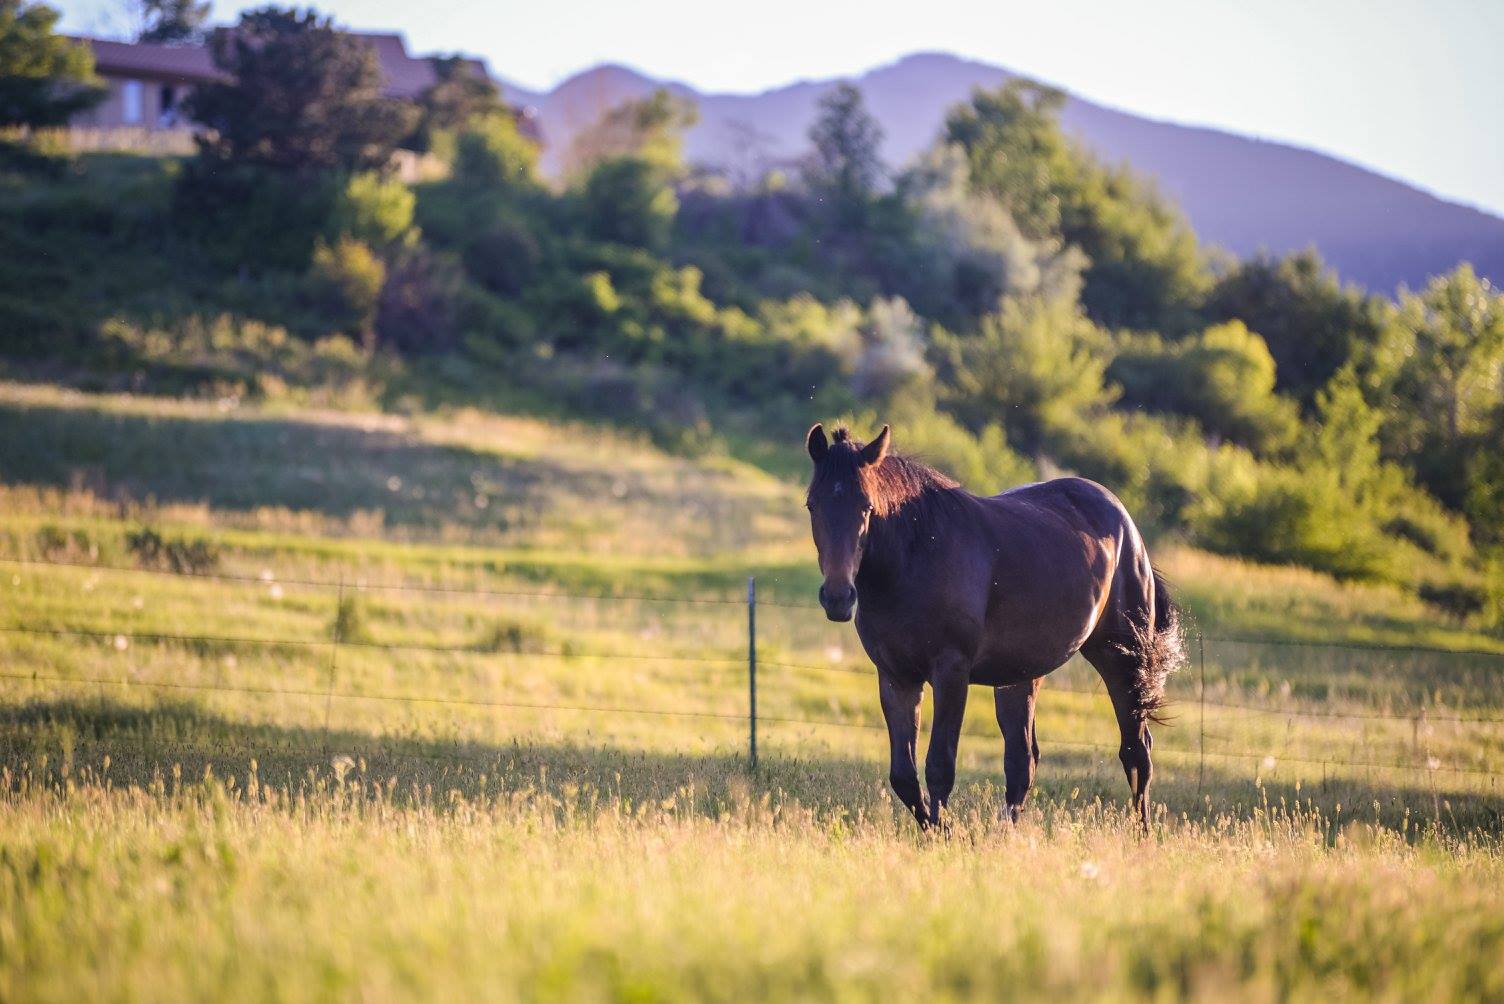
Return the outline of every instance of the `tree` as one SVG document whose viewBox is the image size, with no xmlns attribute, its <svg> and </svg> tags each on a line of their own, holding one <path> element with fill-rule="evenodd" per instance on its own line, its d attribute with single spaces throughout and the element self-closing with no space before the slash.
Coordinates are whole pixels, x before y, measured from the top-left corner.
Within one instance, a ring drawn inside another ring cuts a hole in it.
<svg viewBox="0 0 1504 1004">
<path fill-rule="evenodd" d="M 364 41 L 335 29 L 328 19 L 314 13 L 268 7 L 244 14 L 236 29 L 216 31 L 210 42 L 215 63 L 231 79 L 199 86 L 189 99 L 189 114 L 206 128 L 199 138 L 201 156 L 207 160 L 252 165 L 287 171 L 337 169 L 353 171 L 384 167 L 397 144 L 410 133 L 418 112 L 411 105 L 381 96 L 382 74 L 374 52 Z"/>
<path fill-rule="evenodd" d="M 995 91 L 977 91 L 970 102 L 953 109 L 946 121 L 946 139 L 965 150 L 973 188 L 999 201 L 1029 239 L 1058 238 L 1084 252 L 1089 261 L 1081 298 L 1089 316 L 1102 326 L 1181 331 L 1190 328 L 1209 279 L 1194 235 L 1174 206 L 1126 168 L 1105 167 L 1063 135 L 1057 119 L 1065 104 L 1065 93 L 1027 80 L 1014 78 Z"/>
<path fill-rule="evenodd" d="M 950 389 L 948 405 L 972 430 L 1002 422 L 1015 446 L 1031 454 L 1045 447 L 1050 434 L 1079 416 L 1108 406 L 1117 395 L 1104 381 L 1106 334 L 1089 321 L 1070 298 L 1026 296 L 1005 298 L 997 313 L 983 317 L 978 334 L 967 336 L 942 335 L 937 339 Z"/>
<path fill-rule="evenodd" d="M 1152 411 L 1173 413 L 1194 417 L 1207 432 L 1262 452 L 1270 452 L 1291 444 L 1298 427 L 1298 413 L 1292 402 L 1275 394 L 1275 362 L 1263 340 L 1240 321 L 1230 321 L 1176 341 L 1166 341 L 1156 335 L 1125 337 L 1107 373 L 1123 388 L 1123 404 Z"/>
<path fill-rule="evenodd" d="M 460 181 L 475 186 L 495 187 L 502 186 L 527 187 L 536 184 L 537 145 L 519 132 L 515 117 L 505 109 L 490 112 L 472 118 L 458 134 L 453 175 Z"/>
<path fill-rule="evenodd" d="M 171 44 L 201 41 L 205 34 L 205 28 L 211 9 L 210 1 L 197 2 L 193 0 L 138 0 L 140 21 L 143 26 L 136 39 L 141 42 Z"/>
<path fill-rule="evenodd" d="M 824 195 L 833 202 L 839 220 L 848 223 L 858 222 L 865 205 L 871 200 L 885 172 L 879 152 L 883 135 L 881 127 L 866 109 L 861 90 L 850 83 L 841 83 L 820 99 L 818 117 L 808 133 L 814 149 L 804 165 L 804 177 L 811 190 Z"/>
<path fill-rule="evenodd" d="M 576 134 L 565 159 L 566 175 L 576 179 L 588 176 L 595 167 L 613 158 L 634 157 L 646 161 L 675 176 L 682 170 L 682 132 L 696 122 L 698 113 L 693 104 L 661 87 L 646 98 L 624 102 L 608 110 L 596 124 Z"/>
<path fill-rule="evenodd" d="M 876 298 L 869 307 L 867 321 L 862 330 L 862 346 L 854 365 L 852 376 L 852 388 L 859 401 L 891 410 L 907 405 L 921 405 L 920 412 L 933 410 L 933 371 L 926 358 L 926 342 L 922 321 L 901 297 L 888 299 Z"/>
<path fill-rule="evenodd" d="M 510 115 L 510 110 L 503 100 L 495 83 L 472 61 L 460 56 L 430 58 L 435 74 L 435 81 L 419 97 L 420 120 L 409 143 L 414 150 L 428 151 L 436 134 L 458 132 L 474 122 L 494 116 Z"/>
<path fill-rule="evenodd" d="M 1465 263 L 1450 275 L 1435 277 L 1421 294 L 1404 294 L 1369 373 L 1374 399 L 1386 401 L 1384 438 L 1388 455 L 1411 465 L 1421 483 L 1449 505 L 1462 508 L 1469 494 L 1468 469 L 1487 467 L 1471 460 L 1478 451 L 1499 449 L 1489 435 L 1504 396 L 1504 296 Z"/>
<path fill-rule="evenodd" d="M 1078 169 L 1077 158 L 1055 122 L 1067 98 L 1063 91 L 1017 77 L 994 91 L 975 91 L 970 102 L 952 109 L 945 122 L 945 139 L 965 151 L 969 163 L 973 187 L 997 200 L 1027 236 L 1040 240 L 1060 233 L 1062 191 L 1073 181 Z"/>
<path fill-rule="evenodd" d="M 1061 232 L 1065 241 L 1083 251 L 1089 261 L 1082 292 L 1083 307 L 1097 323 L 1114 328 L 1123 327 L 1179 333 L 1191 330 L 1211 279 L 1194 233 L 1176 206 L 1161 195 L 1153 185 L 1124 166 L 1107 168 L 1082 153 L 1077 182 L 1067 190 L 1061 208 Z"/>
<path fill-rule="evenodd" d="M 641 156 L 621 156 L 601 162 L 588 174 L 582 195 L 583 210 L 588 230 L 597 239 L 653 250 L 661 250 L 667 245 L 679 202 L 661 166 Z"/>
<path fill-rule="evenodd" d="M 107 93 L 94 75 L 92 53 L 88 47 L 54 33 L 60 14 L 46 5 L 15 0 L 0 0 L 0 127 L 46 127 L 63 125 L 74 115 L 97 104 Z"/>
<path fill-rule="evenodd" d="M 979 317 L 995 310 L 1002 296 L 1037 295 L 1077 299 L 1085 263 L 1078 250 L 1062 248 L 1058 238 L 1032 240 L 1024 236 L 1013 218 L 997 200 L 971 189 L 965 154 L 959 146 L 939 143 L 928 150 L 896 180 L 899 199 L 912 215 L 912 263 L 904 272 L 904 285 L 917 307 L 949 326 L 971 327 Z"/>
<path fill-rule="evenodd" d="M 1263 336 L 1276 363 L 1276 387 L 1309 407 L 1318 392 L 1357 352 L 1375 344 L 1380 328 L 1381 310 L 1355 288 L 1344 288 L 1313 249 L 1275 259 L 1263 256 L 1242 263 L 1215 283 L 1208 296 L 1204 313 L 1214 322 L 1240 320 Z"/>
</svg>

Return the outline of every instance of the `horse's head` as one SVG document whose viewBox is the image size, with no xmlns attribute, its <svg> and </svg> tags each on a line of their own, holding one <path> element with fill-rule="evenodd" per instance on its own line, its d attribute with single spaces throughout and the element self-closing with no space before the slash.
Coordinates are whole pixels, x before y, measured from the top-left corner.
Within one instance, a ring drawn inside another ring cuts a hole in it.
<svg viewBox="0 0 1504 1004">
<path fill-rule="evenodd" d="M 881 464 L 889 451 L 890 429 L 885 425 L 875 440 L 865 445 L 851 440 L 845 429 L 837 429 L 833 443 L 828 440 L 821 424 L 815 424 L 807 434 L 807 449 L 815 467 L 807 495 L 813 536 L 824 581 L 819 592 L 820 601 L 830 621 L 849 621 L 857 598 L 855 582 L 874 509 L 868 472 Z"/>
</svg>

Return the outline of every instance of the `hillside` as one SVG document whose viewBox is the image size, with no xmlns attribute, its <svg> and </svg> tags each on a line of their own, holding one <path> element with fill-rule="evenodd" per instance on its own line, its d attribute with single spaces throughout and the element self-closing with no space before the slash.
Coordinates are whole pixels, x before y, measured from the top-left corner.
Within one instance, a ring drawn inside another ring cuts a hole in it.
<svg viewBox="0 0 1504 1004">
<path fill-rule="evenodd" d="M 1415 288 L 1466 259 L 1497 283 L 1504 282 L 1504 220 L 1436 198 L 1418 189 L 1321 153 L 1220 131 L 1155 121 L 1072 97 L 1061 119 L 1065 128 L 1108 162 L 1126 161 L 1153 178 L 1184 209 L 1201 238 L 1244 256 L 1263 250 L 1278 253 L 1315 246 L 1345 279 L 1385 293 L 1403 283 Z M 974 87 L 993 87 L 1013 75 L 1005 69 L 941 54 L 920 54 L 871 70 L 855 79 L 885 131 L 884 155 L 891 165 L 902 165 L 933 140 L 948 107 L 965 99 Z M 689 159 L 724 165 L 747 157 L 736 149 L 748 126 L 758 135 L 757 152 L 773 162 L 801 155 L 818 101 L 837 81 L 820 79 L 750 95 L 702 94 L 680 83 L 665 85 L 698 104 L 701 121 L 685 137 Z M 607 65 L 584 71 L 544 94 L 504 85 L 509 100 L 537 107 L 548 143 L 543 166 L 554 171 L 574 132 L 594 122 L 605 109 L 624 100 L 639 98 L 666 84 L 623 67 Z"/>
</svg>

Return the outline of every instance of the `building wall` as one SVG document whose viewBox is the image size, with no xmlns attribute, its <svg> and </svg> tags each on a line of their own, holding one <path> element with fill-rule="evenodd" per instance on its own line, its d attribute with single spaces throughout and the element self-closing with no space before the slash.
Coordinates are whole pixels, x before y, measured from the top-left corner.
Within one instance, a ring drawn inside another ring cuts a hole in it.
<svg viewBox="0 0 1504 1004">
<path fill-rule="evenodd" d="M 72 124 L 79 127 L 94 128 L 126 127 L 151 131 L 159 129 L 181 129 L 188 123 L 176 109 L 191 88 L 187 85 L 159 79 L 118 77 L 105 75 L 103 79 L 108 86 L 108 97 L 93 109 L 76 116 Z"/>
</svg>

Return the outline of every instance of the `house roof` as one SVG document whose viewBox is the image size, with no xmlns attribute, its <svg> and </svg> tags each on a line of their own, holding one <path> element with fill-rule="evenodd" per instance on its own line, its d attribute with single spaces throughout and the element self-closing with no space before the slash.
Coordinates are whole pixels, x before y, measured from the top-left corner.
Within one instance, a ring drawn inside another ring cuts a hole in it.
<svg viewBox="0 0 1504 1004">
<path fill-rule="evenodd" d="M 92 48 L 98 74 L 105 76 L 159 79 L 188 83 L 225 79 L 226 75 L 215 66 L 208 48 L 201 45 L 168 45 L 83 39 Z M 368 43 L 375 52 L 385 80 L 384 93 L 391 97 L 414 99 L 435 82 L 436 76 L 433 64 L 428 57 L 409 56 L 402 36 L 394 33 L 351 33 Z M 489 75 L 485 63 L 477 59 L 465 59 L 466 64 L 484 77 Z"/>
<path fill-rule="evenodd" d="M 193 45 L 166 45 L 146 43 L 131 43 L 106 40 L 84 39 L 92 48 L 97 72 L 105 76 L 135 76 L 170 79 L 187 82 L 197 82 L 225 78 L 224 74 L 214 65 L 207 47 Z"/>
</svg>

